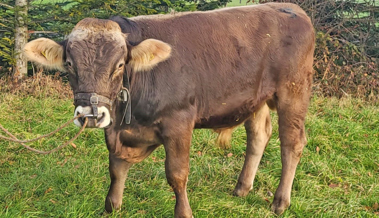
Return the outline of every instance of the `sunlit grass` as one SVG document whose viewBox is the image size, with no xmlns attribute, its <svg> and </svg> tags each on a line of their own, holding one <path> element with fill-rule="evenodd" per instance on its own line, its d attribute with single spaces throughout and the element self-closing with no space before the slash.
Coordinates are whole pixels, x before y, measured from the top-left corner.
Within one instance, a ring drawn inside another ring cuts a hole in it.
<svg viewBox="0 0 379 218">
<path fill-rule="evenodd" d="M 227 7 L 242 6 L 247 5 L 258 4 L 256 3 L 257 1 L 255 3 L 251 1 L 248 2 L 248 0 L 232 0 L 231 2 L 227 3 Z"/>
</svg>

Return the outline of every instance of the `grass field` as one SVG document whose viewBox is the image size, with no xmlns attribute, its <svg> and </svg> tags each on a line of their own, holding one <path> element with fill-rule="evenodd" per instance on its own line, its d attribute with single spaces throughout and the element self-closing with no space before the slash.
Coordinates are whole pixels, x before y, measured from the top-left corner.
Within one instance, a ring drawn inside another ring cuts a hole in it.
<svg viewBox="0 0 379 218">
<path fill-rule="evenodd" d="M 252 2 L 251 0 L 248 4 L 247 1 L 249 0 L 233 0 L 227 4 L 227 7 L 242 6 L 247 5 L 258 4 L 256 3 L 252 3 Z"/>
<path fill-rule="evenodd" d="M 104 214 L 104 199 L 110 183 L 108 172 L 108 155 L 101 130 L 86 130 L 75 142 L 77 148 L 69 147 L 50 155 L 39 155 L 28 151 L 17 144 L 0 140 L 0 217 L 172 217 L 175 202 L 173 193 L 166 181 L 164 171 L 164 151 L 161 146 L 149 158 L 131 168 L 125 187 L 122 210 L 113 214 Z M 342 99 L 313 97 L 306 125 L 308 141 L 294 181 L 291 208 L 284 213 L 282 217 L 374 217 L 379 215 L 379 106 L 365 103 L 358 99 Z M 195 217 L 276 217 L 269 209 L 273 198 L 268 192 L 274 193 L 279 182 L 281 169 L 279 141 L 275 114 L 272 114 L 274 131 L 268 147 L 265 152 L 251 193 L 245 198 L 233 197 L 232 192 L 244 160 L 245 144 L 245 134 L 242 127 L 235 131 L 231 149 L 222 150 L 214 146 L 215 134 L 208 130 L 195 130 L 191 151 L 191 169 L 188 186 L 189 200 Z M 72 99 L 59 99 L 54 96 L 47 97 L 5 93 L 0 94 L 0 123 L 21 138 L 31 138 L 50 131 L 71 118 L 73 111 Z M 31 145 L 40 149 L 50 149 L 57 146 L 75 134 L 79 129 L 72 125 L 54 137 Z M 49 90 L 53 88 L 43 87 Z"/>
</svg>

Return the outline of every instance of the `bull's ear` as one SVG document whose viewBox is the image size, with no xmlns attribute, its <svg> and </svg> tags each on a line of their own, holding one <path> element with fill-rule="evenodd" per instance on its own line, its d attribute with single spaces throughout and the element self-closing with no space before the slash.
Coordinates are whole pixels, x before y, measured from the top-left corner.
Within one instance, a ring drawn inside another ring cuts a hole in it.
<svg viewBox="0 0 379 218">
<path fill-rule="evenodd" d="M 38 39 L 31 41 L 25 45 L 23 50 L 28 60 L 36 63 L 43 66 L 44 68 L 51 69 L 57 69 L 63 71 L 65 71 L 63 64 L 64 49 L 63 46 L 50 39 L 44 38 L 38 38 Z"/>
<path fill-rule="evenodd" d="M 131 65 L 135 72 L 140 71 L 145 71 L 151 69 L 159 63 L 169 58 L 171 54 L 171 46 L 168 44 L 158 40 L 152 39 L 148 39 L 143 41 L 138 45 L 131 48 L 131 59 L 128 63 Z"/>
</svg>

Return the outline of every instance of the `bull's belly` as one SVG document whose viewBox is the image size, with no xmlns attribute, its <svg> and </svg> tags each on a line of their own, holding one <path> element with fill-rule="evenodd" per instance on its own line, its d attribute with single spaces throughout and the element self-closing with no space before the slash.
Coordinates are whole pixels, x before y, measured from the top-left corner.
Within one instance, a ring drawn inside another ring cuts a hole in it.
<svg viewBox="0 0 379 218">
<path fill-rule="evenodd" d="M 270 97 L 270 95 L 263 95 L 263 98 L 256 98 L 246 97 L 246 95 L 239 95 L 229 99 L 225 100 L 225 103 L 217 102 L 211 102 L 208 109 L 206 114 L 204 113 L 198 114 L 195 124 L 195 128 L 221 128 L 237 126 L 245 121 L 254 114 L 257 110 L 263 106 Z"/>
<path fill-rule="evenodd" d="M 195 124 L 195 128 L 221 128 L 237 126 L 245 121 L 254 114 L 254 112 L 258 110 L 264 103 L 265 102 L 259 102 L 261 103 L 247 104 L 241 107 L 235 108 L 231 108 L 223 110 L 219 108 L 212 111 L 214 111 L 218 113 L 210 114 L 207 116 L 198 116 L 201 118 L 198 118 Z"/>
<path fill-rule="evenodd" d="M 247 113 L 243 114 L 233 114 L 222 116 L 211 116 L 207 118 L 201 118 L 199 121 L 195 123 L 195 128 L 222 128 L 236 126 L 242 123 L 250 117 L 252 113 Z"/>
</svg>

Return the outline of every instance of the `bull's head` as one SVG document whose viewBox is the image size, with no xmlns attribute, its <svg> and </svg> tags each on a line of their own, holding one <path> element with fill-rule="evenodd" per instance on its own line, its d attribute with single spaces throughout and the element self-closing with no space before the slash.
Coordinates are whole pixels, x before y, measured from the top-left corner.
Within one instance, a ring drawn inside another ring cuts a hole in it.
<svg viewBox="0 0 379 218">
<path fill-rule="evenodd" d="M 74 95 L 74 101 L 75 109 L 74 116 L 81 114 L 89 118 L 88 127 L 92 127 L 103 128 L 111 125 L 114 113 L 111 113 L 115 103 L 118 94 L 123 87 L 123 76 L 127 63 L 134 72 L 149 70 L 160 62 L 165 60 L 170 56 L 171 48 L 169 45 L 161 41 L 153 39 L 147 39 L 135 46 L 131 46 L 127 40 L 127 34 L 122 33 L 119 25 L 115 21 L 87 18 L 79 22 L 65 41 L 58 43 L 49 39 L 41 38 L 32 41 L 26 44 L 24 48 L 24 52 L 29 60 L 37 63 L 46 68 L 53 69 L 57 69 L 69 73 L 69 79 Z M 83 117 L 75 120 L 74 123 L 80 127 L 83 123 Z"/>
</svg>

